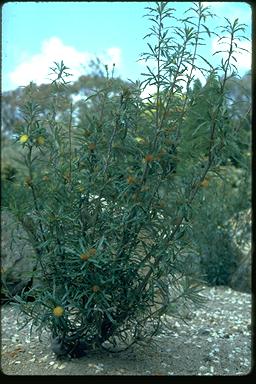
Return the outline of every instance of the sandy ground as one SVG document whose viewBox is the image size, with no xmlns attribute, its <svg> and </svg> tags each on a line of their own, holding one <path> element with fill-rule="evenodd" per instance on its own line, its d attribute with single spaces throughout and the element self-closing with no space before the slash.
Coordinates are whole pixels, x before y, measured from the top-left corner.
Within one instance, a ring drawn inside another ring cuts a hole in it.
<svg viewBox="0 0 256 384">
<path fill-rule="evenodd" d="M 203 293 L 207 298 L 207 307 L 195 310 L 187 321 L 188 325 L 177 319 L 169 318 L 169 325 L 155 338 L 153 343 L 146 346 L 136 346 L 127 351 L 113 354 L 109 353 L 94 353 L 78 359 L 64 360 L 58 360 L 50 348 L 49 337 L 46 333 L 40 343 L 36 334 L 29 335 L 29 327 L 18 330 L 16 309 L 12 304 L 2 305 L 2 347 L 1 370 L 6 375 L 88 375 L 120 375 L 127 376 L 131 375 L 154 376 L 162 375 L 167 376 L 176 375 L 180 376 L 193 375 L 203 376 L 228 375 L 246 375 L 251 371 L 253 363 L 251 353 L 251 295 L 235 291 L 227 287 L 204 287 Z"/>
</svg>

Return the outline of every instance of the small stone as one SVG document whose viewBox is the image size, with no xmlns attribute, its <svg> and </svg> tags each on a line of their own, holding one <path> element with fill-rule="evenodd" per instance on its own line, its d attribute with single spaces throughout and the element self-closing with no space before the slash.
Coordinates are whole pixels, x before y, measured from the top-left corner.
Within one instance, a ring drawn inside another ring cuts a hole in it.
<svg viewBox="0 0 256 384">
<path fill-rule="evenodd" d="M 43 362 L 47 360 L 48 356 L 48 355 L 45 356 L 39 359 L 39 362 Z"/>
<path fill-rule="evenodd" d="M 228 338 L 226 339 L 230 338 L 230 335 L 226 333 L 226 334 L 223 335 L 223 338 Z"/>
<path fill-rule="evenodd" d="M 31 362 L 35 362 L 36 358 L 35 360 L 35 357 L 32 358 L 28 360 Z"/>
<path fill-rule="evenodd" d="M 208 335 L 211 333 L 211 330 L 207 328 L 201 328 L 200 330 L 199 328 L 198 335 L 203 335 L 201 336 Z"/>
</svg>

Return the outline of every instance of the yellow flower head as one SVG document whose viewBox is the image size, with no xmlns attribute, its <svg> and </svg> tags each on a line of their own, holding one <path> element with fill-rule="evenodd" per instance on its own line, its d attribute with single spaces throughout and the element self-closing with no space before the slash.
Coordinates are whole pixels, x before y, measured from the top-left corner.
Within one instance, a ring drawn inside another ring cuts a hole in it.
<svg viewBox="0 0 256 384">
<path fill-rule="evenodd" d="M 38 145 L 43 145 L 45 142 L 45 138 L 42 136 L 38 136 L 40 137 L 37 137 L 36 141 Z"/>
<path fill-rule="evenodd" d="M 62 316 L 64 312 L 64 308 L 60 306 L 56 306 L 53 310 L 53 313 L 55 317 L 60 317 Z"/>
<path fill-rule="evenodd" d="M 81 193 L 85 192 L 85 187 L 84 187 L 80 185 L 80 186 L 77 187 L 77 190 Z"/>
<path fill-rule="evenodd" d="M 141 137 L 137 136 L 139 137 L 135 137 L 135 141 L 139 143 L 140 144 L 144 144 L 145 143 L 145 139 Z"/>
<path fill-rule="evenodd" d="M 29 136 L 26 134 L 24 134 L 20 136 L 19 140 L 21 143 L 25 143 L 29 140 Z"/>
</svg>

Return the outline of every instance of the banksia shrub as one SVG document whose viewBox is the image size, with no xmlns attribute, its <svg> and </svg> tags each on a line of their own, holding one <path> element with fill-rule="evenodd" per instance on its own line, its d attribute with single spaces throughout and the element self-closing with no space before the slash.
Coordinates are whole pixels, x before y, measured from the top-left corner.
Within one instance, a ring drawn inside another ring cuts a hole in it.
<svg viewBox="0 0 256 384">
<path fill-rule="evenodd" d="M 85 99 L 78 110 L 64 92 L 68 88 L 69 70 L 62 61 L 51 69 L 55 75 L 47 115 L 36 101 L 34 84 L 27 87 L 25 101 L 21 107 L 25 123 L 16 144 L 23 146 L 25 163 L 27 167 L 27 178 L 24 187 L 28 192 L 26 201 L 18 201 L 23 208 L 23 222 L 30 234 L 37 256 L 37 265 L 33 272 L 34 284 L 30 291 L 16 298 L 21 308 L 39 329 L 48 329 L 59 344 L 77 346 L 82 342 L 85 349 L 112 348 L 117 345 L 129 345 L 146 340 L 157 332 L 167 314 L 172 315 L 174 308 L 176 317 L 183 304 L 201 303 L 200 290 L 191 272 L 189 253 L 185 251 L 189 244 L 190 220 L 193 215 L 193 201 L 199 190 L 208 188 L 207 175 L 225 155 L 227 140 L 236 140 L 226 121 L 225 84 L 232 71 L 231 62 L 237 48 L 233 43 L 235 36 L 244 28 L 236 21 L 232 24 L 228 21 L 221 33 L 229 34 L 228 58 L 216 69 L 199 55 L 200 43 L 205 31 L 211 34 L 205 23 L 211 15 L 205 6 L 196 3 L 189 9 L 194 21 L 190 23 L 187 16 L 175 26 L 174 10 L 164 1 L 148 7 L 149 17 L 155 23 L 147 37 L 149 52 L 142 55 L 142 60 L 155 63 L 144 73 L 145 81 L 132 83 L 113 92 L 113 79 L 107 68 L 104 86 Z M 207 113 L 203 122 L 190 95 L 195 70 L 199 67 L 209 81 L 196 95 L 197 100 L 204 100 Z M 155 93 L 143 99 L 141 95 L 148 85 L 155 86 Z M 62 116 L 57 116 L 56 110 L 61 102 L 66 106 Z M 212 87 L 216 88 L 216 98 L 212 99 Z M 34 301 L 25 300 L 28 294 Z"/>
</svg>

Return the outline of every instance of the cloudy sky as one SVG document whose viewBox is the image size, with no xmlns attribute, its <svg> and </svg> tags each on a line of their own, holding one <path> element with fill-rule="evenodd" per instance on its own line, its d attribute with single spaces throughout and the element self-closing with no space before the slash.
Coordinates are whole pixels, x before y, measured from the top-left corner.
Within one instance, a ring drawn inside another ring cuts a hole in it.
<svg viewBox="0 0 256 384">
<path fill-rule="evenodd" d="M 81 75 L 89 72 L 89 62 L 97 56 L 104 64 L 111 66 L 115 62 L 116 74 L 125 80 L 130 79 L 142 79 L 141 74 L 144 70 L 142 62 L 138 62 L 141 53 L 147 49 L 146 43 L 143 39 L 151 25 L 145 17 L 145 7 L 151 5 L 149 2 L 99 2 L 8 2 L 3 5 L 2 13 L 2 91 L 8 91 L 28 84 L 31 80 L 39 84 L 49 82 L 49 68 L 55 61 L 59 62 L 63 60 L 66 65 L 71 68 L 74 81 Z M 224 16 L 232 20 L 238 17 L 240 23 L 247 23 L 246 36 L 251 40 L 251 8 L 247 2 L 203 2 L 217 15 L 216 20 L 207 24 L 210 29 L 224 23 Z M 243 75 L 251 66 L 251 54 L 244 52 L 236 58 L 240 74 Z M 217 42 L 214 38 L 203 48 L 202 53 L 208 60 L 217 46 Z M 192 2 L 178 2 L 171 2 L 171 6 L 176 8 L 180 17 L 186 9 L 192 6 Z M 241 42 L 243 48 L 251 50 L 251 41 Z"/>
</svg>

